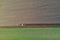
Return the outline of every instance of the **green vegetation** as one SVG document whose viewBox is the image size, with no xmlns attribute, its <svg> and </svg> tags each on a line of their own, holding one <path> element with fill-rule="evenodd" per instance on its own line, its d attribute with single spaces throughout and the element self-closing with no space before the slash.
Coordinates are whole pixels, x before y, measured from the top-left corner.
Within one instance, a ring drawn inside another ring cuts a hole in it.
<svg viewBox="0 0 60 40">
<path fill-rule="evenodd" d="M 60 40 L 60 28 L 0 28 L 0 40 Z"/>
</svg>

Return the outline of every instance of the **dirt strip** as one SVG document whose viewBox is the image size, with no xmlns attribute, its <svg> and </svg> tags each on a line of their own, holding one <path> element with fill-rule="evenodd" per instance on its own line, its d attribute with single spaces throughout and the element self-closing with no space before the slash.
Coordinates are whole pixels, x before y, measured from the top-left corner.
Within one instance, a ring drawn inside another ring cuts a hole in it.
<svg viewBox="0 0 60 40">
<path fill-rule="evenodd" d="M 22 24 L 24 25 L 20 24 L 19 26 L 0 26 L 0 28 L 58 28 L 59 27 L 60 29 L 60 23 L 56 24 Z"/>
<path fill-rule="evenodd" d="M 0 28 L 58 28 L 59 27 L 60 29 L 60 25 L 25 25 L 23 26 L 0 26 Z"/>
</svg>

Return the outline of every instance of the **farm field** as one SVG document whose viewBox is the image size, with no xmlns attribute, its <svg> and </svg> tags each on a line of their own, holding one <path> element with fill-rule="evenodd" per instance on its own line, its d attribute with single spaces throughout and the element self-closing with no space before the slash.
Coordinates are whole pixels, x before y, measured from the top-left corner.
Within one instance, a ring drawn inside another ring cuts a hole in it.
<svg viewBox="0 0 60 40">
<path fill-rule="evenodd" d="M 60 28 L 0 28 L 0 40 L 60 40 Z"/>
</svg>

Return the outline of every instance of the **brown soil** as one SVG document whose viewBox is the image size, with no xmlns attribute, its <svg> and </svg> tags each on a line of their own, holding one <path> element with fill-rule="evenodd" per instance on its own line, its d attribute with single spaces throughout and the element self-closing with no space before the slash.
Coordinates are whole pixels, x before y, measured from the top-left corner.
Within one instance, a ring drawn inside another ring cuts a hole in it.
<svg viewBox="0 0 60 40">
<path fill-rule="evenodd" d="M 0 28 L 55 28 L 60 27 L 60 25 L 30 25 L 26 26 L 0 26 Z"/>
<path fill-rule="evenodd" d="M 60 27 L 60 24 L 24 24 L 24 26 L 19 25 L 21 26 L 0 26 L 0 28 L 55 28 Z"/>
</svg>

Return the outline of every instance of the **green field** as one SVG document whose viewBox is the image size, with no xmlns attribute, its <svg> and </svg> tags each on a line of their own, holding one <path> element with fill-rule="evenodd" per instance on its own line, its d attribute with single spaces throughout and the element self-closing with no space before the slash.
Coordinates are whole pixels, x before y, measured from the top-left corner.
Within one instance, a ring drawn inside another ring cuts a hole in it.
<svg viewBox="0 0 60 40">
<path fill-rule="evenodd" d="M 20 28 L 0 28 L 0 40 L 60 40 L 60 28 L 22 28 L 24 29 Z"/>
</svg>

